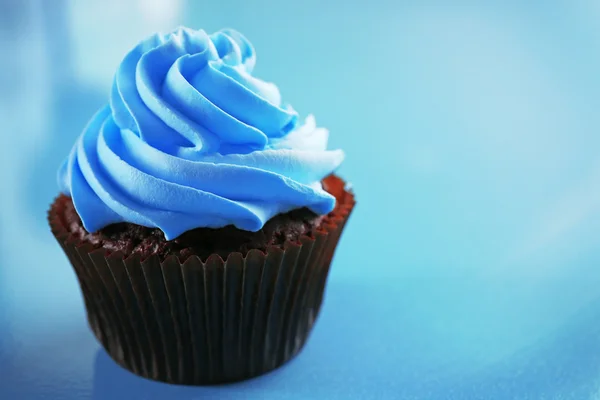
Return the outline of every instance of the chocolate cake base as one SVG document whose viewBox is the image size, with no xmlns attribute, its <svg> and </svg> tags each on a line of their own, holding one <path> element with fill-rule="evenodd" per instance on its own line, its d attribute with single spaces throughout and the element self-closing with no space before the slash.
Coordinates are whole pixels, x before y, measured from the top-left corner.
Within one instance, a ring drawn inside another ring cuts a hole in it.
<svg viewBox="0 0 600 400">
<path fill-rule="evenodd" d="M 79 281 L 91 329 L 108 354 L 121 366 L 143 377 L 176 384 L 212 384 L 243 380 L 262 374 L 280 366 L 298 353 L 306 341 L 320 309 L 331 261 L 342 231 L 355 204 L 353 195 L 344 189 L 344 181 L 332 175 L 324 181 L 324 187 L 337 198 L 336 209 L 329 215 L 318 217 L 306 210 L 299 210 L 276 217 L 259 232 L 251 233 L 228 227 L 220 229 L 197 229 L 179 241 L 167 241 L 156 230 L 128 224 L 113 225 L 93 234 L 84 231 L 68 197 L 58 197 L 49 213 L 49 222 L 53 233 L 70 260 Z M 231 238 L 231 243 L 216 242 L 215 235 L 224 241 Z"/>
</svg>

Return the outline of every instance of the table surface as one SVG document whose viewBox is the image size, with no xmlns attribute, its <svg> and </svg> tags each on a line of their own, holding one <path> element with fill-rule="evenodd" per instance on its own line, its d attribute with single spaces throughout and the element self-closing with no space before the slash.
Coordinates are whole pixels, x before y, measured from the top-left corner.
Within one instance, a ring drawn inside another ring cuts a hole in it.
<svg viewBox="0 0 600 400">
<path fill-rule="evenodd" d="M 232 399 L 600 399 L 600 134 L 600 8 L 597 2 L 488 2 L 476 5 L 459 2 L 426 1 L 411 5 L 389 0 L 261 2 L 240 5 L 162 0 L 152 2 L 0 0 L 0 120 L 2 124 L 0 162 L 0 399 Z M 227 25 L 242 31 L 254 44 L 258 53 L 257 75 L 278 84 L 284 96 L 301 114 L 315 113 L 318 123 L 331 130 L 330 147 L 344 149 L 348 157 L 339 172 L 353 183 L 359 202 L 336 253 L 322 314 L 304 351 L 285 367 L 257 379 L 221 387 L 179 387 L 147 381 L 118 368 L 103 352 L 89 331 L 74 274 L 48 228 L 44 214 L 57 192 L 55 171 L 91 114 L 106 102 L 112 74 L 124 52 L 145 35 L 181 24 L 213 31 Z"/>
</svg>

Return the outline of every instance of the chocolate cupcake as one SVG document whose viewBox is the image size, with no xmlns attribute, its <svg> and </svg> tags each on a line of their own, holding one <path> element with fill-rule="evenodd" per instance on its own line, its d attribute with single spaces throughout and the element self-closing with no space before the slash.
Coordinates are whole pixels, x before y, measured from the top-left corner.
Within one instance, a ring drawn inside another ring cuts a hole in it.
<svg viewBox="0 0 600 400">
<path fill-rule="evenodd" d="M 340 178 L 332 174 L 343 160 L 343 152 L 326 150 L 328 131 L 317 127 L 312 115 L 301 123 L 295 110 L 282 103 L 278 88 L 251 75 L 256 56 L 250 43 L 239 33 L 228 29 L 213 34 L 181 28 L 167 35 L 157 34 L 145 40 L 126 55 L 116 73 L 109 104 L 93 117 L 59 171 L 60 195 L 49 210 L 49 226 L 71 262 L 80 283 L 90 327 L 108 354 L 120 365 L 144 377 L 173 383 L 204 384 L 236 381 L 259 375 L 282 365 L 301 349 L 319 312 L 331 260 L 343 228 L 354 205 L 354 197 Z"/>
</svg>

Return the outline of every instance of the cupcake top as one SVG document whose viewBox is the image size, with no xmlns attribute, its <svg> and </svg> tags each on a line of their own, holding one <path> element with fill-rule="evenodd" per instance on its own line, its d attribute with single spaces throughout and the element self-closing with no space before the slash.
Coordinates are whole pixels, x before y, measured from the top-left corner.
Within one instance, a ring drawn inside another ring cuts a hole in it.
<svg viewBox="0 0 600 400">
<path fill-rule="evenodd" d="M 335 198 L 322 189 L 321 180 L 335 170 L 343 160 L 343 151 L 327 151 L 328 130 L 317 127 L 313 117 L 309 116 L 302 122 L 291 106 L 283 103 L 277 86 L 252 76 L 256 58 L 254 48 L 244 36 L 233 30 L 222 30 L 210 35 L 201 30 L 180 28 L 168 34 L 155 34 L 140 43 L 126 55 L 115 74 L 109 104 L 95 114 L 79 138 L 57 174 L 61 191 L 70 196 L 86 230 L 93 232 L 113 223 L 126 222 L 161 229 L 169 241 L 189 230 L 202 227 L 217 228 L 232 225 L 242 230 L 258 231 L 272 216 L 305 206 L 319 215 L 334 210 Z"/>
</svg>

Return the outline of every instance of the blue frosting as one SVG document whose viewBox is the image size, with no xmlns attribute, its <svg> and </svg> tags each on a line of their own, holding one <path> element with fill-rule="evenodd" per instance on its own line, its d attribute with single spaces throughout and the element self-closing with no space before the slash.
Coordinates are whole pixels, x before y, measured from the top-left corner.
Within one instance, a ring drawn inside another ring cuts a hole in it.
<svg viewBox="0 0 600 400">
<path fill-rule="evenodd" d="M 142 42 L 126 55 L 116 73 L 108 105 L 97 112 L 82 133 L 57 174 L 62 193 L 70 195 L 86 229 L 92 233 L 112 223 L 127 222 L 161 229 L 170 241 L 189 229 L 200 227 L 217 228 L 232 224 L 242 230 L 257 231 L 274 215 L 306 206 L 319 215 L 330 212 L 335 207 L 335 198 L 323 190 L 320 181 L 340 165 L 344 156 L 342 150 L 327 151 L 328 130 L 317 127 L 312 115 L 301 123 L 296 112 L 282 101 L 277 86 L 251 76 L 256 59 L 254 49 L 245 37 L 233 30 L 222 30 L 210 35 L 202 31 L 180 28 L 169 34 L 156 34 Z"/>
</svg>

